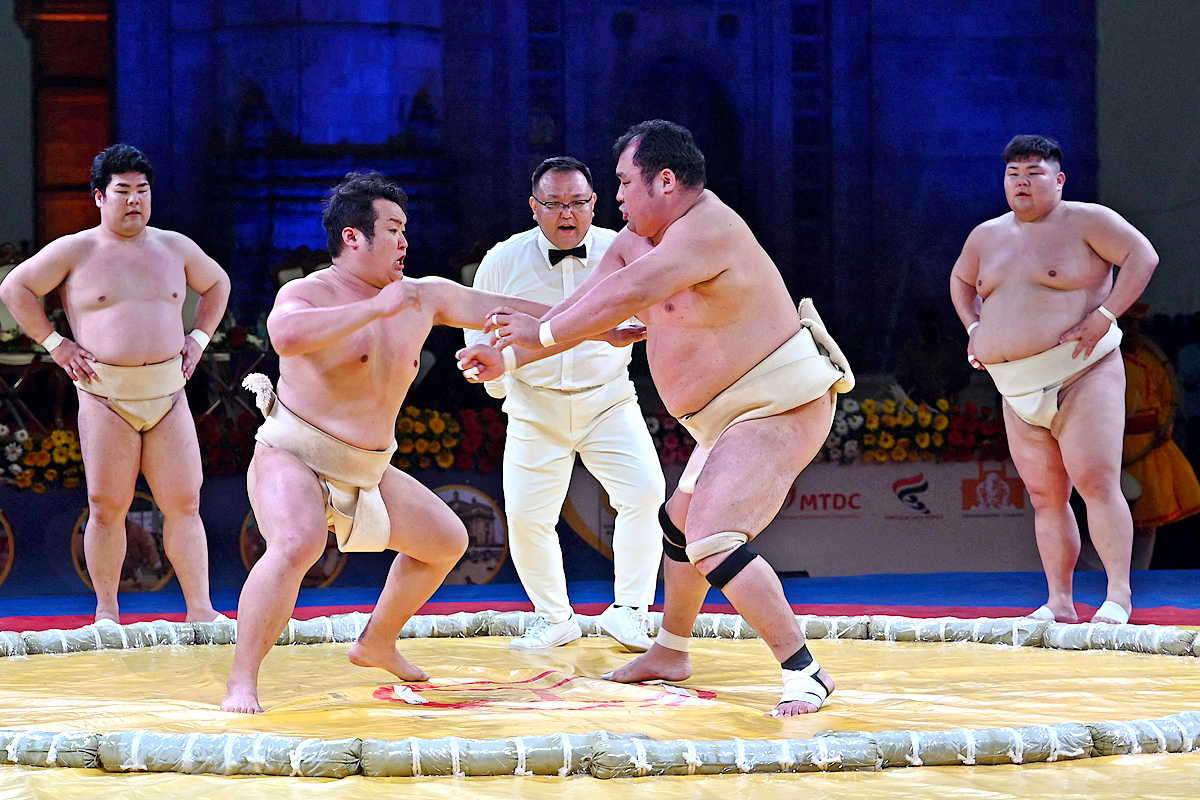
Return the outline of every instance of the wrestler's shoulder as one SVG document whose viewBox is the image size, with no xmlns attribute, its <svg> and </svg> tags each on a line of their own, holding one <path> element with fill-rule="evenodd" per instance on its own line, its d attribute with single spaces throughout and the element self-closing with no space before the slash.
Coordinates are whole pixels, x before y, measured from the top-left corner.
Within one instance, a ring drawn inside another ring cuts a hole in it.
<svg viewBox="0 0 1200 800">
<path fill-rule="evenodd" d="M 1078 201 L 1063 201 L 1062 205 L 1071 217 L 1079 221 L 1091 224 L 1098 223 L 1102 224 L 1114 222 L 1123 219 L 1117 212 L 1110 208 L 1101 204 Z"/>
</svg>

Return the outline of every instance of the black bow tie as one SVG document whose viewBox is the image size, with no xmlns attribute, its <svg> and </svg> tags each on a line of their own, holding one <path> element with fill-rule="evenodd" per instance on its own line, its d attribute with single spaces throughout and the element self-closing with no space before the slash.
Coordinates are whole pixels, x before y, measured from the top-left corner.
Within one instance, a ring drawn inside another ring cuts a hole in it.
<svg viewBox="0 0 1200 800">
<path fill-rule="evenodd" d="M 572 256 L 586 262 L 586 246 L 582 244 L 570 250 L 549 249 L 549 259 L 551 266 L 555 266 L 565 258 Z"/>
</svg>

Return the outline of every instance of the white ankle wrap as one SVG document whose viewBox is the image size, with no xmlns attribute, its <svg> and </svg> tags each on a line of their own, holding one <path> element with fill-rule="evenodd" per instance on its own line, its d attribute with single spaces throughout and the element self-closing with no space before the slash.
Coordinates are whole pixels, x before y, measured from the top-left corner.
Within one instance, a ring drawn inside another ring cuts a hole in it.
<svg viewBox="0 0 1200 800">
<path fill-rule="evenodd" d="M 663 647 L 685 653 L 689 651 L 690 643 L 690 637 L 680 636 L 672 633 L 660 626 L 659 631 L 655 639 L 655 643 Z"/>
</svg>

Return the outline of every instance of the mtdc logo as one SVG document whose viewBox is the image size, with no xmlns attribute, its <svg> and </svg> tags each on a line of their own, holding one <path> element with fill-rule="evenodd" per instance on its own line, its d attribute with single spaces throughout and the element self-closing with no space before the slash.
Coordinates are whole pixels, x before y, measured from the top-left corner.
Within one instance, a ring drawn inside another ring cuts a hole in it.
<svg viewBox="0 0 1200 800">
<path fill-rule="evenodd" d="M 914 476 L 899 479 L 892 484 L 892 489 L 900 501 L 913 510 L 925 515 L 931 514 L 931 510 L 924 504 L 920 496 L 929 488 L 928 484 L 922 472 Z"/>
</svg>

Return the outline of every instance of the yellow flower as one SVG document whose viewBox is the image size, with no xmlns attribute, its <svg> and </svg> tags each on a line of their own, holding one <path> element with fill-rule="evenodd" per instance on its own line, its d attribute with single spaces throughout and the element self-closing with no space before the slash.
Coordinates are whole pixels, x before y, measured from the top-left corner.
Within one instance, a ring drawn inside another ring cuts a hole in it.
<svg viewBox="0 0 1200 800">
<path fill-rule="evenodd" d="M 72 489 L 78 487 L 81 481 L 77 478 L 65 478 L 63 481 L 64 488 Z"/>
<path fill-rule="evenodd" d="M 881 418 L 882 424 L 884 428 L 891 428 L 896 426 L 897 419 L 893 414 L 885 413 Z"/>
<path fill-rule="evenodd" d="M 454 449 L 458 444 L 458 439 L 448 434 L 443 436 L 441 442 L 443 449 Z"/>
<path fill-rule="evenodd" d="M 64 434 L 65 443 L 70 444 L 76 444 L 78 441 L 77 435 L 74 431 L 70 430 L 65 430 L 61 432 Z"/>
<path fill-rule="evenodd" d="M 909 398 L 905 398 L 902 405 L 903 409 L 911 412 L 917 410 L 917 405 L 914 401 Z"/>
<path fill-rule="evenodd" d="M 404 438 L 398 441 L 398 452 L 402 454 L 408 454 L 412 452 L 414 448 L 413 441 L 409 438 Z"/>
<path fill-rule="evenodd" d="M 29 488 L 32 482 L 33 470 L 29 469 L 25 469 L 15 478 L 15 485 L 19 488 Z"/>
<path fill-rule="evenodd" d="M 50 451 L 54 447 L 54 443 L 51 438 L 48 437 L 40 441 L 39 449 L 43 451 Z"/>
<path fill-rule="evenodd" d="M 891 433 L 884 431 L 879 436 L 879 447 L 886 450 L 893 447 L 895 443 L 895 440 Z"/>
<path fill-rule="evenodd" d="M 409 469 L 411 466 L 411 462 L 406 458 L 400 457 L 396 457 L 394 461 L 396 467 L 402 470 Z"/>
<path fill-rule="evenodd" d="M 447 433 L 455 434 L 461 431 L 461 425 L 455 418 L 451 418 L 447 423 Z"/>
<path fill-rule="evenodd" d="M 52 431 L 50 437 L 54 445 L 57 446 L 63 445 L 68 443 L 67 431 L 59 429 Z"/>
<path fill-rule="evenodd" d="M 911 439 L 908 437 L 903 437 L 896 440 L 895 446 L 899 448 L 908 449 L 911 445 Z"/>
<path fill-rule="evenodd" d="M 429 441 L 428 448 L 428 452 L 431 454 L 437 454 L 441 451 L 442 447 L 440 440 L 436 440 Z"/>
<path fill-rule="evenodd" d="M 863 445 L 869 447 L 874 446 L 877 442 L 877 438 L 875 434 L 865 434 L 863 438 Z"/>
<path fill-rule="evenodd" d="M 445 431 L 446 425 L 445 421 L 439 417 L 433 417 L 428 424 L 429 430 L 436 435 L 440 435 Z"/>
<path fill-rule="evenodd" d="M 82 456 L 79 444 L 77 443 L 72 443 L 69 447 L 69 457 L 72 462 L 78 463 L 82 463 Z"/>
<path fill-rule="evenodd" d="M 920 426 L 925 428 L 929 427 L 932 421 L 933 417 L 932 413 L 927 410 L 919 410 L 917 414 L 917 420 Z"/>
<path fill-rule="evenodd" d="M 37 482 L 32 484 L 30 488 L 36 493 L 40 494 L 45 492 L 47 488 L 46 484 L 41 482 Z"/>
<path fill-rule="evenodd" d="M 895 414 L 896 410 L 897 410 L 895 401 L 890 399 L 884 401 L 882 405 L 883 413 L 888 414 Z"/>
<path fill-rule="evenodd" d="M 411 433 L 413 430 L 414 424 L 412 419 L 406 416 L 401 416 L 397 423 L 397 432 L 404 434 Z"/>
<path fill-rule="evenodd" d="M 433 462 L 429 457 L 424 456 L 419 459 L 418 464 L 419 468 L 424 469 L 428 469 Z"/>
<path fill-rule="evenodd" d="M 43 474 L 44 479 L 47 483 L 55 481 L 58 477 L 58 471 L 52 468 L 45 470 Z"/>
<path fill-rule="evenodd" d="M 404 412 L 409 418 L 416 419 L 420 417 L 421 413 L 420 409 L 414 406 L 410 405 L 404 408 Z"/>
<path fill-rule="evenodd" d="M 943 431 L 948 427 L 949 421 L 947 416 L 943 414 L 939 414 L 934 417 L 933 424 L 935 431 Z"/>
<path fill-rule="evenodd" d="M 52 460 L 57 464 L 65 464 L 69 462 L 70 451 L 69 446 L 61 445 L 55 447 L 52 452 Z"/>
<path fill-rule="evenodd" d="M 868 414 L 864 424 L 868 430 L 876 430 L 880 424 L 880 420 L 878 416 L 873 414 Z"/>
<path fill-rule="evenodd" d="M 915 462 L 919 460 L 924 455 L 928 455 L 928 453 L 923 454 L 916 450 L 909 450 L 907 460 L 910 462 Z"/>
<path fill-rule="evenodd" d="M 923 431 L 915 435 L 915 441 L 918 447 L 922 449 L 928 449 L 930 442 L 930 436 L 928 432 Z"/>
<path fill-rule="evenodd" d="M 873 415 L 876 411 L 876 400 L 869 398 L 862 402 L 861 407 L 862 411 L 868 415 Z"/>
<path fill-rule="evenodd" d="M 914 415 L 906 411 L 898 415 L 897 419 L 900 425 L 906 427 L 912 425 L 914 421 Z"/>
<path fill-rule="evenodd" d="M 950 406 L 948 400 L 944 399 L 938 399 L 935 404 L 937 409 L 942 412 L 948 411 Z"/>
<path fill-rule="evenodd" d="M 940 433 L 936 432 L 932 434 L 931 439 L 932 445 L 935 447 L 942 447 L 944 443 L 944 436 Z"/>
<path fill-rule="evenodd" d="M 436 462 L 438 466 L 445 469 L 450 467 L 454 464 L 455 458 L 450 452 L 444 450 L 436 456 Z"/>
<path fill-rule="evenodd" d="M 898 447 L 892 450 L 891 455 L 891 460 L 898 462 L 907 460 L 908 452 L 904 447 Z"/>
<path fill-rule="evenodd" d="M 32 451 L 34 448 L 34 443 L 32 438 L 26 438 L 22 443 L 22 447 L 27 451 Z"/>
<path fill-rule="evenodd" d="M 427 430 L 427 425 L 422 422 L 418 421 L 413 423 L 413 433 L 419 436 L 425 434 Z"/>
<path fill-rule="evenodd" d="M 423 454 L 428 451 L 430 443 L 424 439 L 417 439 L 414 443 L 414 449 L 416 453 Z"/>
</svg>

